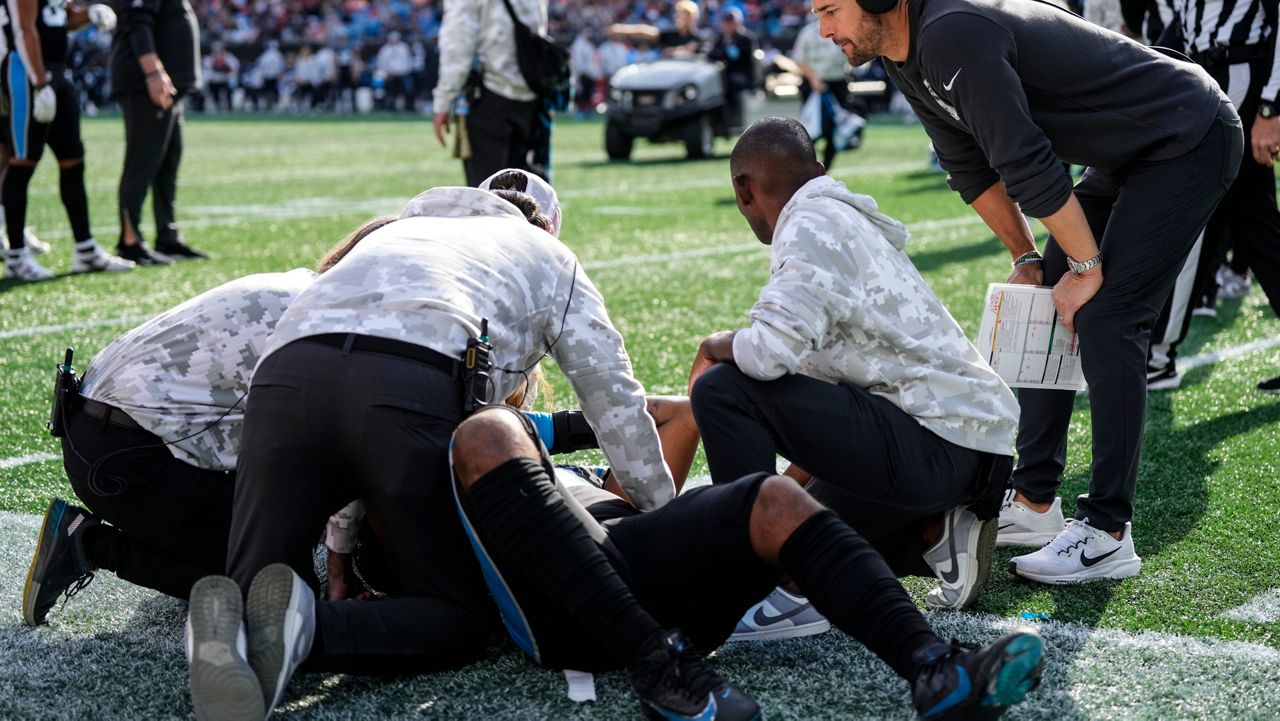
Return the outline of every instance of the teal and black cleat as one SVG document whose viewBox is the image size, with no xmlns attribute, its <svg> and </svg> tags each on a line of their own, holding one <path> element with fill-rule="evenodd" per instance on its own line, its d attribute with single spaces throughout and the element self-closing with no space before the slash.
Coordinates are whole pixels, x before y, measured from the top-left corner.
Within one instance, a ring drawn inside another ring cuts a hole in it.
<svg viewBox="0 0 1280 721">
<path fill-rule="evenodd" d="M 993 719 L 1001 716 L 1008 707 L 1018 703 L 1039 684 L 1043 667 L 1044 643 L 1037 632 L 1031 629 L 1020 629 L 982 648 L 966 647 L 954 641 L 948 645 L 941 644 L 917 651 L 917 659 L 923 667 L 915 681 L 913 695 L 914 704 L 922 719 Z"/>
<path fill-rule="evenodd" d="M 629 668 L 632 685 L 643 706 L 647 717 L 662 721 L 759 721 L 762 717 L 758 704 L 709 668 L 679 630 L 656 632 L 639 652 Z"/>
<path fill-rule="evenodd" d="M 84 509 L 71 505 L 56 497 L 49 504 L 40 531 L 35 552 L 28 571 L 22 597 L 22 612 L 24 623 L 33 627 L 45 622 L 48 613 L 61 596 L 72 597 L 92 581 L 94 569 L 86 557 L 83 547 L 84 536 L 88 529 L 102 522 Z"/>
</svg>

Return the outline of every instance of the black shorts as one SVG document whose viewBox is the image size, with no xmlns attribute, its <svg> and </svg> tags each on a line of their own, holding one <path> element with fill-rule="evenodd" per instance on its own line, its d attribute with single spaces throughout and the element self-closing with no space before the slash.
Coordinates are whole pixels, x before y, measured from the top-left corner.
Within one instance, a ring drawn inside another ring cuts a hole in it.
<svg viewBox="0 0 1280 721">
<path fill-rule="evenodd" d="M 761 561 L 752 548 L 748 527 L 751 509 L 766 474 L 757 474 L 727 484 L 694 488 L 657 510 L 641 513 L 611 494 L 585 484 L 559 487 L 568 504 L 585 509 L 584 522 L 596 522 L 600 547 L 646 611 L 664 628 L 680 628 L 700 650 L 709 651 L 723 644 L 747 609 L 765 597 L 784 578 L 780 570 Z M 542 663 L 551 667 L 594 671 L 617 667 L 623 661 L 591 637 L 585 627 L 513 574 L 506 574 L 506 580 L 536 642 Z"/>
<path fill-rule="evenodd" d="M 0 86 L 2 90 L 3 120 L 0 124 L 0 137 L 13 158 L 39 162 L 46 142 L 60 161 L 83 158 L 84 151 L 81 135 L 78 96 L 74 86 L 66 77 L 65 69 L 58 66 L 50 66 L 51 84 L 57 99 L 57 110 L 51 123 L 37 123 L 31 114 L 35 93 L 20 56 L 15 52 L 9 52 L 0 64 Z"/>
</svg>

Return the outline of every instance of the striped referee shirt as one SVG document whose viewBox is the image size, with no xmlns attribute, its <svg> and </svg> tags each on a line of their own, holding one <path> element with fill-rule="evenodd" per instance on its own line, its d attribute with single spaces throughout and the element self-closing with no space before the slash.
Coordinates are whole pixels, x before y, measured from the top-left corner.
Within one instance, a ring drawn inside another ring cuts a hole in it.
<svg viewBox="0 0 1280 721">
<path fill-rule="evenodd" d="M 1262 100 L 1275 103 L 1280 92 L 1280 68 L 1276 65 L 1280 57 L 1274 50 L 1277 28 L 1279 0 L 1172 0 L 1179 19 L 1187 53 L 1193 55 L 1209 51 L 1215 47 L 1236 48 L 1266 44 L 1270 45 L 1270 74 L 1261 94 Z"/>
</svg>

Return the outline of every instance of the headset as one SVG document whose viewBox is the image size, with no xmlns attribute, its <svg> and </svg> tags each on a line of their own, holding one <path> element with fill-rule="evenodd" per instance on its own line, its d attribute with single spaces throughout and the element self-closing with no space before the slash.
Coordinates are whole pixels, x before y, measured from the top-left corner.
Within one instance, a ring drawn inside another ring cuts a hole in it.
<svg viewBox="0 0 1280 721">
<path fill-rule="evenodd" d="M 901 0 L 856 0 L 860 7 L 865 11 L 872 14 L 883 14 L 895 9 Z"/>
</svg>

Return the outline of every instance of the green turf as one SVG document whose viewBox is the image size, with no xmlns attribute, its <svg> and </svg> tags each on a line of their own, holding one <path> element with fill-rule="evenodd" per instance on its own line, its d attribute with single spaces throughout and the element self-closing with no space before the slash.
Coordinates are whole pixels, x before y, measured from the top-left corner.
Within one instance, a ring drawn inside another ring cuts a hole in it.
<svg viewBox="0 0 1280 721">
<path fill-rule="evenodd" d="M 461 166 L 436 145 L 427 121 L 327 119 L 261 120 L 192 118 L 188 123 L 178 211 L 189 242 L 215 255 L 207 262 L 109 276 L 65 277 L 32 286 L 0 280 L 0 409 L 0 459 L 58 451 L 44 429 L 53 364 L 67 345 L 77 347 L 80 367 L 100 348 L 144 317 L 238 275 L 310 265 L 360 220 L 393 211 L 426 186 L 462 183 Z M 1137 549 L 1147 565 L 1132 581 L 1057 589 L 1012 582 L 1000 571 L 975 610 L 1003 618 L 1034 610 L 1058 620 L 1121 631 L 1156 631 L 1280 646 L 1276 624 L 1221 620 L 1219 615 L 1280 584 L 1278 459 L 1280 400 L 1253 392 L 1255 382 L 1280 372 L 1280 352 L 1275 349 L 1189 371 L 1180 390 L 1152 395 L 1134 524 Z M 768 250 L 755 243 L 733 203 L 727 168 L 728 141 L 720 141 L 717 159 L 685 163 L 678 147 L 638 145 L 635 163 L 604 163 L 601 125 L 568 121 L 556 127 L 556 183 L 564 202 L 564 239 L 582 258 L 625 336 L 639 377 L 653 393 L 682 393 L 697 342 L 709 332 L 740 326 L 768 270 Z M 876 123 L 869 130 L 865 149 L 838 157 L 834 175 L 856 191 L 875 195 L 884 210 L 917 228 L 909 253 L 962 326 L 974 334 L 986 283 L 1005 280 L 1007 253 L 925 163 L 927 140 L 918 128 Z M 106 246 L 115 243 L 114 197 L 122 150 L 120 119 L 100 118 L 85 121 L 90 201 L 99 238 Z M 1257 291 L 1246 299 L 1222 303 L 1218 319 L 1197 318 L 1182 353 L 1188 356 L 1280 335 L 1280 326 Z M 71 494 L 57 461 L 0 468 L 0 510 L 38 513 L 52 494 Z M 58 273 L 70 270 L 70 244 L 52 162 L 44 163 L 33 181 L 30 224 L 56 247 L 47 264 Z M 1063 491 L 1068 514 L 1088 483 L 1089 431 L 1088 399 L 1078 400 Z M 572 404 L 569 387 L 551 372 L 558 402 Z M 78 323 L 94 326 L 59 331 L 30 330 Z M 813 648 L 844 652 L 846 645 L 823 642 Z M 919 598 L 926 584 L 907 582 Z M 692 473 L 707 472 L 700 456 Z"/>
</svg>

